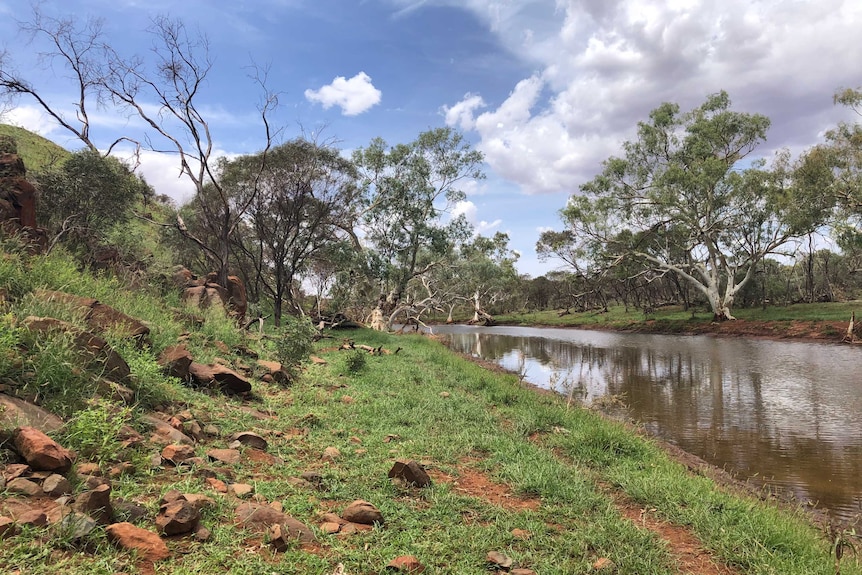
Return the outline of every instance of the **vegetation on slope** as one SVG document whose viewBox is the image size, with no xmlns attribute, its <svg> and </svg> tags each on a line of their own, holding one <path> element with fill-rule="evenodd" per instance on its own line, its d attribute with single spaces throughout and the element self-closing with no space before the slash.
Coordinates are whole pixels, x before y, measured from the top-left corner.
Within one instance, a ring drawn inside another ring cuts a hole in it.
<svg viewBox="0 0 862 575">
<path fill-rule="evenodd" d="M 35 171 L 40 171 L 47 168 L 59 166 L 70 156 L 70 152 L 53 142 L 26 129 L 6 124 L 0 124 L 0 136 L 8 136 L 13 138 L 17 141 L 18 154 L 24 161 L 28 170 Z"/>
</svg>

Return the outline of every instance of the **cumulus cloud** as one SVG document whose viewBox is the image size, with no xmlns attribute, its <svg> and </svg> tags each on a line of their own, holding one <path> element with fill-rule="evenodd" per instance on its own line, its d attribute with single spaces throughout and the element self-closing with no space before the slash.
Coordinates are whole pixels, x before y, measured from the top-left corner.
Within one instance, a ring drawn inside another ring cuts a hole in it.
<svg viewBox="0 0 862 575">
<path fill-rule="evenodd" d="M 464 215 L 468 222 L 473 225 L 474 229 L 476 235 L 486 235 L 491 231 L 500 226 L 503 220 L 499 219 L 489 222 L 478 218 L 478 207 L 471 201 L 465 200 L 459 202 L 453 207 L 452 214 L 453 218 Z"/>
<path fill-rule="evenodd" d="M 349 80 L 342 76 L 337 77 L 328 85 L 323 86 L 317 90 L 307 89 L 304 94 L 309 101 L 319 103 L 326 109 L 335 106 L 340 107 L 343 115 L 354 116 L 363 113 L 381 101 L 382 92 L 373 86 L 371 78 L 364 72 L 360 72 Z"/>
<path fill-rule="evenodd" d="M 490 103 L 485 95 L 473 93 L 444 108 L 447 124 L 478 133 L 479 145 L 492 169 L 530 193 L 573 191 L 600 171 L 602 159 L 619 152 L 621 142 L 633 137 L 637 122 L 646 119 L 650 111 L 666 100 L 679 103 L 683 109 L 691 109 L 719 90 L 728 90 L 736 110 L 767 114 L 773 122 L 768 145 L 761 150 L 765 157 L 782 145 L 798 149 L 814 144 L 824 128 L 835 123 L 843 114 L 832 106 L 832 94 L 838 87 L 859 85 L 855 64 L 862 4 L 853 0 L 825 0 L 819 3 L 784 0 L 730 0 L 720 3 L 703 0 L 634 0 L 627 2 L 556 0 L 556 17 L 550 17 L 547 5 L 526 0 L 512 0 L 506 3 L 465 0 L 464 6 L 482 19 L 512 53 L 537 65 L 538 72 L 514 85 L 507 98 Z"/>
</svg>

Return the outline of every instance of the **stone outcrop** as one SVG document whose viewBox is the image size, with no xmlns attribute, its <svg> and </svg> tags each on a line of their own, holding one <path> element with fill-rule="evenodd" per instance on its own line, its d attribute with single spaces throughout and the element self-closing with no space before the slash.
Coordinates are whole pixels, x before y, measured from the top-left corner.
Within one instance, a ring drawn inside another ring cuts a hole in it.
<svg viewBox="0 0 862 575">
<path fill-rule="evenodd" d="M 122 382 L 127 381 L 131 372 L 129 366 L 121 356 L 109 346 L 106 340 L 91 332 L 82 330 L 67 322 L 55 318 L 28 316 L 23 323 L 31 332 L 46 334 L 57 331 L 71 334 L 76 348 L 84 355 L 92 360 L 103 363 L 103 376 L 113 381 Z"/>
<path fill-rule="evenodd" d="M 409 485 L 413 485 L 417 487 L 427 487 L 431 485 L 431 480 L 429 476 L 422 466 L 418 462 L 411 460 L 397 460 L 389 472 L 387 477 L 398 479 Z"/>
<path fill-rule="evenodd" d="M 109 329 L 115 330 L 127 337 L 133 338 L 142 343 L 148 343 L 150 328 L 141 321 L 94 299 L 59 291 L 47 290 L 36 290 L 34 293 L 35 297 L 44 302 L 54 302 L 68 307 L 80 313 L 88 327 L 97 332 L 102 332 Z"/>
<path fill-rule="evenodd" d="M 225 392 L 235 394 L 245 393 L 251 390 L 251 384 L 247 379 L 236 372 L 225 366 L 214 364 L 204 365 L 192 361 L 189 370 L 192 378 L 197 385 L 204 387 L 218 386 Z"/>
<path fill-rule="evenodd" d="M 9 234 L 22 236 L 38 249 L 44 249 L 47 245 L 47 236 L 44 230 L 38 228 L 36 221 L 36 189 L 26 180 L 26 171 L 23 160 L 17 155 L 17 146 L 14 140 L 7 136 L 0 136 L 0 226 Z"/>
<path fill-rule="evenodd" d="M 14 429 L 18 427 L 32 427 L 46 433 L 59 430 L 63 425 L 63 420 L 51 413 L 37 406 L 17 398 L 0 393 L 0 429 Z"/>
<path fill-rule="evenodd" d="M 247 294 L 245 287 L 241 279 L 236 276 L 228 276 L 227 286 L 223 286 L 218 283 L 217 275 L 214 271 L 204 278 L 198 279 L 188 270 L 183 267 L 174 272 L 173 279 L 176 284 L 183 289 L 183 299 L 184 303 L 203 309 L 214 307 L 225 309 L 240 323 L 244 322 L 248 307 Z"/>
</svg>

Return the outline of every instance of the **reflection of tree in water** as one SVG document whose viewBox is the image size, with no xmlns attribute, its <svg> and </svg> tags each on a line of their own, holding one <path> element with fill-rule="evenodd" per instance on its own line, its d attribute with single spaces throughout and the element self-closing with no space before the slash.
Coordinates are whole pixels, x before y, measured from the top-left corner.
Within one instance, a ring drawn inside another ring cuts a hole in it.
<svg viewBox="0 0 862 575">
<path fill-rule="evenodd" d="M 580 393 L 588 402 L 605 395 L 622 396 L 628 407 L 628 416 L 642 423 L 644 427 L 715 464 L 792 491 L 805 500 L 817 501 L 846 519 L 859 512 L 862 490 L 858 480 L 862 473 L 862 424 L 858 419 L 844 425 L 834 422 L 835 398 L 831 399 L 822 379 L 806 373 L 795 377 L 778 377 L 772 348 L 753 349 L 750 343 L 706 342 L 696 354 L 683 345 L 599 345 L 540 337 L 477 333 L 450 335 L 452 348 L 493 360 L 523 375 L 532 383 L 554 388 L 565 395 Z M 807 356 L 795 370 L 805 371 Z M 809 370 L 822 367 L 814 361 Z"/>
</svg>

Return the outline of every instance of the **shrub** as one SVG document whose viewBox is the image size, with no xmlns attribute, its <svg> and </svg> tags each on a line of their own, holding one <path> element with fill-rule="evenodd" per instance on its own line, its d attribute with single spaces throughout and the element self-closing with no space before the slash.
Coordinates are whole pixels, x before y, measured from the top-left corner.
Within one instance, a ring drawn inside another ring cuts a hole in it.
<svg viewBox="0 0 862 575">
<path fill-rule="evenodd" d="M 347 353 L 344 358 L 344 367 L 346 372 L 352 375 L 355 375 L 361 372 L 365 367 L 367 363 L 367 353 L 359 349 L 353 350 Z"/>
<path fill-rule="evenodd" d="M 105 401 L 100 400 L 94 402 L 87 408 L 79 412 L 67 423 L 62 440 L 66 446 L 76 450 L 82 456 L 99 461 L 111 461 L 116 460 L 122 448 L 119 438 L 122 428 L 130 423 L 132 418 L 131 408 L 118 406 Z"/>
<path fill-rule="evenodd" d="M 297 318 L 290 316 L 286 316 L 280 329 L 275 337 L 275 343 L 277 360 L 282 363 L 282 367 L 293 378 L 298 374 L 301 363 L 306 360 L 312 351 L 313 338 L 316 334 L 316 329 L 307 318 Z"/>
</svg>

